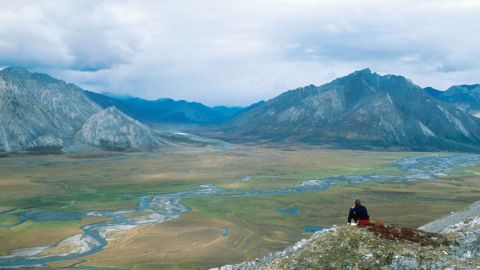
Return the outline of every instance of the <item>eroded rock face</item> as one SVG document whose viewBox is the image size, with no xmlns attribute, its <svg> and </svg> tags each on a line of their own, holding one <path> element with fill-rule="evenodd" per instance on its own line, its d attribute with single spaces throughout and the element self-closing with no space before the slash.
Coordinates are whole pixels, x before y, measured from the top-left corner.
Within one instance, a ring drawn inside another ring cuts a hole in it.
<svg viewBox="0 0 480 270">
<path fill-rule="evenodd" d="M 446 103 L 438 101 L 419 87 L 404 77 L 389 75 L 382 76 L 365 69 L 335 80 L 319 87 L 312 85 L 286 92 L 253 109 L 238 115 L 224 127 L 227 137 L 261 139 L 276 141 L 297 141 L 308 143 L 323 144 L 346 148 L 389 148 L 409 150 L 443 150 L 480 151 L 480 123 L 479 119 Z"/>
<path fill-rule="evenodd" d="M 161 144 L 155 137 L 152 131 L 146 126 L 121 112 L 116 107 L 110 107 L 91 116 L 84 124 L 75 136 L 75 140 L 80 142 L 99 147 L 106 150 L 120 151 L 137 150 L 149 150 L 159 147 Z"/>
<path fill-rule="evenodd" d="M 475 84 L 473 85 L 461 85 L 453 86 L 449 88 L 445 91 L 441 91 L 430 87 L 425 88 L 425 91 L 430 94 L 437 99 L 447 103 L 451 104 L 456 107 L 463 111 L 470 113 L 476 117 L 480 117 L 480 84 Z"/>
<path fill-rule="evenodd" d="M 121 151 L 130 150 L 146 150 L 155 148 L 160 145 L 151 130 L 142 124 L 112 107 L 104 110 L 86 96 L 84 90 L 72 84 L 68 84 L 44 74 L 31 73 L 22 68 L 6 68 L 0 72 L 0 151 L 11 152 L 30 150 L 46 151 L 59 150 L 76 142 L 80 142 L 109 150 Z"/>
<path fill-rule="evenodd" d="M 99 111 L 100 107 L 90 100 L 83 94 L 83 90 L 72 84 L 68 84 L 63 81 L 57 80 L 45 74 L 31 73 L 22 68 L 6 68 L 0 72 L 0 151 L 12 152 L 45 147 L 60 148 L 71 143 L 71 138 L 75 133 L 91 115 Z"/>
</svg>

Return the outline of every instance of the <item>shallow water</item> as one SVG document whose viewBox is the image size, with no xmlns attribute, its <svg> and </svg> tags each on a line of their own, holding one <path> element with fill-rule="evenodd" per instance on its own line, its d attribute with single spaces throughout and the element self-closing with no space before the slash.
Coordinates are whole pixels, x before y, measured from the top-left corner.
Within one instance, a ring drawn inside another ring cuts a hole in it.
<svg viewBox="0 0 480 270">
<path fill-rule="evenodd" d="M 435 156 L 427 156 L 409 157 L 395 161 L 394 165 L 400 169 L 402 173 L 398 175 L 343 175 L 322 179 L 315 179 L 305 180 L 297 185 L 268 190 L 258 190 L 254 189 L 237 191 L 233 190 L 224 190 L 211 185 L 202 185 L 196 189 L 166 194 L 151 194 L 138 197 L 138 204 L 135 209 L 122 211 L 96 211 L 87 213 L 86 216 L 94 216 L 111 217 L 110 221 L 95 223 L 81 227 L 85 237 L 81 238 L 94 240 L 82 242 L 89 247 L 77 253 L 57 255 L 50 255 L 42 254 L 41 250 L 48 250 L 49 247 L 34 247 L 30 250 L 26 250 L 5 256 L 0 256 L 0 266 L 6 267 L 17 266 L 27 266 L 44 265 L 51 262 L 75 259 L 99 252 L 106 246 L 111 233 L 130 229 L 145 224 L 163 222 L 179 218 L 184 213 L 191 210 L 181 203 L 182 199 L 189 198 L 220 198 L 275 195 L 280 195 L 314 191 L 325 190 L 334 185 L 342 183 L 348 183 L 353 184 L 369 182 L 395 182 L 437 178 L 450 172 L 457 166 L 467 166 L 480 161 L 480 155 L 437 155 Z M 78 213 L 25 211 L 20 214 L 21 222 L 29 219 L 38 220 L 67 220 L 83 218 L 84 214 Z M 297 214 L 297 208 L 287 209 L 278 208 L 274 210 L 284 214 Z M 316 231 L 324 228 L 316 226 L 305 226 L 303 231 Z M 148 213 L 144 215 L 125 219 L 124 214 L 139 214 L 146 211 Z M 222 234 L 227 237 L 230 232 L 226 228 Z"/>
<path fill-rule="evenodd" d="M 297 210 L 296 208 L 287 209 L 279 208 L 275 208 L 274 210 L 279 213 L 287 215 L 296 215 L 298 211 Z"/>
<path fill-rule="evenodd" d="M 41 211 L 43 212 L 37 211 L 25 211 L 23 212 L 18 214 L 20 220 L 24 221 L 28 220 L 39 221 L 46 221 L 51 220 L 60 221 L 77 220 L 81 220 L 84 216 L 84 214 L 77 212 L 59 212 Z"/>
<path fill-rule="evenodd" d="M 314 232 L 323 230 L 326 228 L 319 226 L 304 226 L 303 229 L 305 232 Z"/>
</svg>

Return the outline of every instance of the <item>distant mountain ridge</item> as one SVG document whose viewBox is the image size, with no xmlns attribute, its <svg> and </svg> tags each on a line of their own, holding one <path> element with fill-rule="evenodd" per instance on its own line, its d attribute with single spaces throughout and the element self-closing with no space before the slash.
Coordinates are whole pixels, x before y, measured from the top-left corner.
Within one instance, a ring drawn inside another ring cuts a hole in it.
<svg viewBox="0 0 480 270">
<path fill-rule="evenodd" d="M 461 85 L 453 86 L 449 88 L 445 91 L 441 91 L 430 87 L 425 88 L 425 91 L 437 99 L 450 104 L 462 110 L 472 114 L 480 118 L 480 84 L 474 84 L 472 85 Z"/>
<path fill-rule="evenodd" d="M 237 107 L 230 107 L 220 106 L 211 108 L 197 102 L 190 102 L 183 100 L 175 100 L 166 98 L 154 100 L 147 100 L 135 97 L 122 97 L 122 98 L 105 95 L 89 91 L 86 91 L 86 95 L 92 100 L 104 108 L 114 106 L 124 113 L 134 118 L 145 122 L 156 123 L 171 123 L 194 124 L 207 125 L 223 123 L 243 108 Z"/>
<path fill-rule="evenodd" d="M 171 144 L 169 136 L 163 136 L 152 131 L 146 124 L 167 123 L 195 123 L 207 130 L 216 125 L 213 131 L 215 136 L 243 141 L 264 141 L 315 144 L 339 148 L 435 151 L 471 151 L 480 152 L 480 120 L 469 113 L 475 110 L 480 92 L 478 85 L 453 87 L 445 92 L 421 88 L 402 76 L 388 75 L 382 76 L 367 69 L 356 72 L 321 86 L 311 85 L 286 92 L 266 102 L 261 101 L 245 108 L 221 106 L 210 108 L 200 103 L 162 99 L 152 101 L 131 97 L 114 97 L 86 91 L 76 86 L 40 73 L 31 73 L 22 68 L 6 68 L 0 72 L 0 151 L 11 152 L 45 148 L 62 149 L 74 149 L 77 144 L 86 144 L 106 150 L 127 151 L 148 150 Z M 469 107 L 465 109 L 458 105 L 458 101 L 469 102 Z"/>
<path fill-rule="evenodd" d="M 222 106 L 210 108 L 198 102 L 177 101 L 170 99 L 160 99 L 151 101 L 129 96 L 115 96 L 99 94 L 84 90 L 77 86 L 54 78 L 48 75 L 40 73 L 32 73 L 21 67 L 11 67 L 0 70 L 0 152 L 34 151 L 44 153 L 57 152 L 64 148 L 70 151 L 82 151 L 88 145 L 101 149 L 111 151 L 137 151 L 152 150 L 167 145 L 176 145 L 168 140 L 179 141 L 174 135 L 155 133 L 145 123 L 151 124 L 164 123 L 208 125 L 222 123 L 244 108 L 238 107 L 228 107 Z M 199 143 L 191 140 L 190 144 Z"/>
<path fill-rule="evenodd" d="M 388 75 L 380 76 L 366 68 L 318 87 L 313 85 L 288 91 L 251 110 L 239 114 L 223 127 L 227 138 L 243 138 L 258 139 L 281 142 L 296 142 L 311 143 L 343 148 L 390 149 L 432 151 L 442 150 L 457 151 L 480 151 L 480 120 L 450 105 L 438 101 L 421 88 L 402 76 Z"/>
<path fill-rule="evenodd" d="M 234 116 L 244 109 L 243 107 L 235 106 L 237 107 L 219 106 L 214 106 L 216 107 L 212 107 L 212 109 L 220 114 L 226 119 L 228 119 Z"/>
</svg>

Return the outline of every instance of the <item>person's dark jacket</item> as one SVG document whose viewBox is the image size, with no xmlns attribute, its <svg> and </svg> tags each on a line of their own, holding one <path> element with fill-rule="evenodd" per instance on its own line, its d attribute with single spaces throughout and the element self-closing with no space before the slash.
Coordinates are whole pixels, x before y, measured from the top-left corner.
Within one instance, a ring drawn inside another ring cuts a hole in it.
<svg viewBox="0 0 480 270">
<path fill-rule="evenodd" d="M 350 223 L 352 219 L 356 222 L 359 220 L 369 220 L 369 217 L 368 212 L 366 207 L 360 204 L 358 206 L 357 204 L 354 208 L 350 208 L 350 210 L 348 218 L 348 223 Z"/>
</svg>

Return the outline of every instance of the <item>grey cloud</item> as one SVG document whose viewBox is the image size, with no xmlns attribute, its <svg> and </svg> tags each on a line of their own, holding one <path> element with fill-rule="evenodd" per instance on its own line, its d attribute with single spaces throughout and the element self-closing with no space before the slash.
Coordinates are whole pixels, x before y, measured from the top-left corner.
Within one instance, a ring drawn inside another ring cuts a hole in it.
<svg viewBox="0 0 480 270">
<path fill-rule="evenodd" d="M 440 72 L 450 73 L 451 72 L 457 72 L 469 70 L 477 67 L 480 60 L 479 56 L 470 55 L 466 54 L 452 54 L 446 56 L 442 58 L 440 63 L 437 67 L 436 70 Z"/>
<path fill-rule="evenodd" d="M 218 0 L 196 1 L 139 1 L 133 0 L 111 1 L 0 1 L 0 65 L 24 66 L 39 71 L 44 71 L 92 90 L 136 95 L 148 98 L 168 97 L 201 101 L 211 105 L 246 105 L 261 99 L 268 99 L 286 90 L 309 84 L 321 84 L 357 69 L 368 67 L 377 72 L 406 75 L 418 84 L 445 88 L 452 84 L 469 83 L 479 79 L 480 55 L 477 47 L 480 42 L 480 3 L 471 0 L 423 1 L 404 0 L 400 1 L 366 0 L 358 1 L 314 1 L 306 0 L 222 1 Z"/>
<path fill-rule="evenodd" d="M 19 65 L 35 68 L 62 68 L 75 70 L 94 71 L 111 68 L 116 65 L 131 63 L 131 59 L 136 52 L 142 39 L 141 31 L 136 29 L 139 21 L 125 22 L 118 19 L 119 13 L 129 7 L 117 7 L 113 4 L 90 1 L 75 2 L 59 1 L 47 1 L 43 2 L 29 1 L 2 1 L 2 9 L 0 13 L 0 35 L 4 37 L 0 43 L 0 64 L 7 65 Z"/>
</svg>

